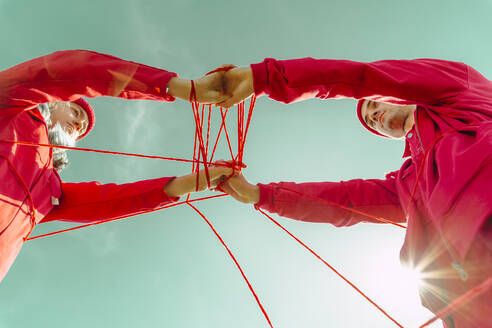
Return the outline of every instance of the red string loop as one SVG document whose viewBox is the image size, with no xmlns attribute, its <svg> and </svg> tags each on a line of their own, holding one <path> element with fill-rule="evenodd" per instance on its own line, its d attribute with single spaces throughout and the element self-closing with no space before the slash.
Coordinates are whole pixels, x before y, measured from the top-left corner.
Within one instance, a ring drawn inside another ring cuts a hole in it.
<svg viewBox="0 0 492 328">
<path fill-rule="evenodd" d="M 217 72 L 223 71 L 227 71 L 231 69 L 235 68 L 235 66 L 228 66 L 224 67 L 220 67 L 213 70 L 205 74 L 205 75 L 209 75 Z"/>
<path fill-rule="evenodd" d="M 208 117 L 205 122 L 205 105 L 200 109 L 197 99 L 195 83 L 191 80 L 190 100 L 192 107 L 195 124 L 195 140 L 192 160 L 181 159 L 158 156 L 152 156 L 81 148 L 47 145 L 18 141 L 0 140 L 0 142 L 10 142 L 30 146 L 38 146 L 54 148 L 70 149 L 120 155 L 173 160 L 192 163 L 192 171 L 196 173 L 197 178 L 196 183 L 197 191 L 199 186 L 199 178 L 200 164 L 204 167 L 208 187 L 211 187 L 209 165 L 232 167 L 232 173 L 216 186 L 217 191 L 232 177 L 246 167 L 243 161 L 245 146 L 256 98 L 252 96 L 245 121 L 245 106 L 244 102 L 237 105 L 237 154 L 234 155 L 230 137 L 226 125 L 227 109 L 220 108 L 221 124 L 210 157 L 208 152 L 210 133 L 211 106 L 208 107 Z M 27 240 L 32 240 L 107 222 L 118 220 L 135 215 L 186 204 L 193 208 L 208 224 L 225 248 L 237 267 L 271 328 L 274 328 L 254 289 L 233 254 L 210 222 L 192 203 L 202 200 L 226 196 L 224 194 L 213 196 L 190 200 L 188 195 L 186 201 L 166 205 L 159 208 L 88 224 L 43 235 L 27 238 Z M 310 248 L 263 211 L 258 210 L 308 250 L 381 312 L 398 326 L 402 326 L 356 286 L 329 264 Z M 224 131 L 231 157 L 231 161 L 211 163 L 215 153 L 222 131 Z M 394 222 L 365 213 L 310 195 L 305 196 L 320 200 L 345 209 L 388 223 L 404 228 L 405 227 Z M 479 286 L 466 295 L 465 300 L 459 301 L 463 303 L 482 292 L 484 288 Z M 210 74 L 231 69 L 234 67 L 222 67 L 207 73 Z M 418 186 L 414 186 L 412 191 L 411 202 Z M 447 314 L 455 310 L 450 308 L 442 310 Z M 418 183 L 422 168 L 420 167 L 416 183 Z M 487 288 L 491 285 L 492 278 L 487 281 Z M 283 188 L 295 192 L 300 192 L 287 188 Z M 204 133 L 205 125 L 206 121 L 206 133 Z"/>
</svg>

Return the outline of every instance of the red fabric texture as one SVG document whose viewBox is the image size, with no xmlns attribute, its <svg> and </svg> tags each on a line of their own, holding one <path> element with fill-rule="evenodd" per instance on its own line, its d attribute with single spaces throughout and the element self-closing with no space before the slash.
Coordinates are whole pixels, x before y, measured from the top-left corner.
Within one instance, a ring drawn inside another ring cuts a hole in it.
<svg viewBox="0 0 492 328">
<path fill-rule="evenodd" d="M 167 203 L 171 200 L 175 201 L 179 198 L 169 199 L 164 190 L 165 184 L 174 178 L 168 177 L 146 180 L 123 184 L 102 184 L 96 181 L 91 182 L 73 183 L 62 182 L 62 195 L 60 205 L 56 206 L 42 219 L 40 223 L 58 220 L 62 221 L 79 222 L 87 223 L 124 215 L 138 211 L 143 211 L 159 207 Z"/>
<path fill-rule="evenodd" d="M 33 147 L 4 142 L 0 146 L 0 175 L 2 179 L 0 186 L 0 281 L 3 279 L 21 248 L 24 240 L 36 223 L 54 220 L 89 222 L 113 217 L 123 214 L 137 213 L 142 210 L 157 207 L 171 201 L 163 191 L 164 184 L 171 178 L 162 178 L 121 185 L 109 184 L 100 184 L 96 182 L 82 183 L 63 183 L 52 165 L 52 149 L 45 147 Z M 48 143 L 47 128 L 42 116 L 36 108 L 38 104 L 55 101 L 72 101 L 82 97 L 112 96 L 129 99 L 143 99 L 163 101 L 171 101 L 175 99 L 166 93 L 167 82 L 177 74 L 102 54 L 82 50 L 59 51 L 57 53 L 34 59 L 0 72 L 0 140 L 26 141 L 36 143 Z M 61 202 L 58 206 L 53 206 L 53 200 Z"/>
<path fill-rule="evenodd" d="M 404 60 L 388 60 L 369 63 L 363 63 L 344 60 L 323 60 L 308 58 L 280 61 L 268 58 L 261 63 L 250 65 L 253 71 L 255 95 L 266 95 L 275 100 L 288 103 L 315 97 L 324 99 L 349 97 L 404 105 L 417 104 L 414 127 L 406 136 L 405 157 L 410 156 L 398 171 L 392 173 L 382 180 L 354 180 L 336 183 L 328 182 L 297 184 L 284 182 L 265 185 L 260 183 L 260 202 L 255 206 L 294 219 L 316 222 L 325 222 L 340 226 L 347 226 L 362 222 L 377 222 L 372 219 L 292 192 L 286 189 L 295 189 L 302 193 L 312 195 L 397 222 L 407 221 L 407 232 L 401 252 L 401 262 L 417 268 L 429 277 L 434 273 L 441 272 L 435 277 L 426 279 L 428 286 L 420 291 L 423 305 L 436 313 L 454 299 L 492 275 L 492 252 L 485 244 L 483 226 L 492 220 L 492 198 L 489 193 L 492 180 L 492 83 L 471 67 L 461 63 L 432 59 Z M 492 289 L 452 314 L 456 328 L 469 327 L 492 327 L 492 318 L 486 310 L 492 303 Z M 470 274 L 468 280 L 462 281 L 451 265 L 454 259 Z"/>
</svg>

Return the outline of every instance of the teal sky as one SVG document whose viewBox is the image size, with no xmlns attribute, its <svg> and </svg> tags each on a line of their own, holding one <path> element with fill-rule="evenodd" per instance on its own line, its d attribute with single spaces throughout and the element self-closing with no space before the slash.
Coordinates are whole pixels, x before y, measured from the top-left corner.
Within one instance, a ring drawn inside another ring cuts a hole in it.
<svg viewBox="0 0 492 328">
<path fill-rule="evenodd" d="M 370 1 L 355 0 L 333 1 L 250 0 L 246 1 L 151 0 L 55 1 L 0 0 L 0 70 L 26 60 L 63 49 L 88 49 L 176 72 L 185 78 L 196 78 L 222 64 L 248 65 L 270 57 L 284 59 L 304 57 L 333 58 L 367 61 L 391 59 L 430 57 L 467 62 L 488 77 L 492 77 L 491 0 L 478 0 L 467 3 L 458 0 Z M 52 328 L 161 327 L 185 328 L 193 327 L 236 328 L 269 327 L 235 266 L 203 220 L 190 207 L 177 207 L 163 211 L 30 242 L 25 245 L 7 276 L 0 285 L 0 328 L 48 327 Z M 217 228 L 240 262 L 262 301 L 275 327 L 396 327 L 392 323 L 293 240 L 249 206 L 223 198 L 201 202 L 198 206 Z M 243 172 L 252 182 L 303 181 L 336 181 L 357 178 L 383 178 L 385 173 L 398 169 L 402 162 L 403 142 L 383 139 L 367 133 L 355 117 L 355 100 L 311 100 L 287 106 L 262 97 L 257 102 L 247 141 L 244 160 L 249 167 Z M 349 228 L 336 228 L 326 224 L 311 224 L 280 218 L 280 222 L 317 251 L 406 327 L 416 327 L 432 315 L 420 306 L 416 290 L 404 279 L 398 256 L 405 232 L 397 227 L 365 224 Z M 95 130 L 79 144 L 84 147 L 186 158 L 192 158 L 194 125 L 190 104 L 182 101 L 167 103 L 100 98 L 88 100 L 96 110 L 97 121 Z M 71 166 L 60 174 L 65 181 L 129 182 L 142 179 L 186 174 L 192 170 L 190 164 L 71 152 Z M 71 225 L 54 222 L 36 227 L 34 235 L 57 230 Z M 217 156 L 227 158 L 225 143 Z"/>
</svg>

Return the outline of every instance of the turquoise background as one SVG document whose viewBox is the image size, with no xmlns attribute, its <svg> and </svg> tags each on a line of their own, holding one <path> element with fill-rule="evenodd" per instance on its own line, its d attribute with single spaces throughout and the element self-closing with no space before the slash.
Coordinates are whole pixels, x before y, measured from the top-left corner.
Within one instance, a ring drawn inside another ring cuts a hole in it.
<svg viewBox="0 0 492 328">
<path fill-rule="evenodd" d="M 107 1 L 0 0 L 0 70 L 26 60 L 62 49 L 88 49 L 176 72 L 185 78 L 196 78 L 224 63 L 246 65 L 262 61 L 265 56 L 283 59 L 306 57 L 351 59 L 361 61 L 388 59 L 431 57 L 467 62 L 488 77 L 492 76 L 491 0 L 479 0 L 468 2 L 454 0 L 374 1 L 351 0 L 337 1 L 204 1 L 192 0 L 170 1 Z M 185 206 L 29 242 L 23 248 L 7 276 L 0 285 L 0 328 L 57 327 L 148 327 L 269 327 L 233 263 L 203 220 L 190 208 Z M 276 327 L 392 327 L 396 326 L 283 232 L 249 206 L 222 198 L 201 202 L 198 206 L 217 228 L 243 267 Z M 247 140 L 244 160 L 249 167 L 243 173 L 253 182 L 296 181 L 335 181 L 357 178 L 383 178 L 385 173 L 398 169 L 402 162 L 403 142 L 386 140 L 367 133 L 355 117 L 355 100 L 311 100 L 286 106 L 263 97 L 258 100 Z M 302 223 L 280 217 L 281 222 L 356 284 L 406 327 L 416 327 L 432 315 L 420 306 L 416 290 L 403 280 L 398 255 L 404 236 L 403 230 L 392 226 L 363 224 L 348 228 L 336 228 L 326 224 Z M 186 158 L 192 158 L 194 125 L 190 104 L 179 100 L 173 103 L 130 101 L 114 98 L 89 99 L 96 110 L 97 123 L 94 131 L 78 145 L 85 147 Z M 70 152 L 71 164 L 61 175 L 65 181 L 129 182 L 149 178 L 187 174 L 192 170 L 190 164 L 74 152 Z M 33 234 L 41 234 L 73 225 L 56 222 L 37 226 Z M 228 158 L 226 147 L 222 142 L 217 158 Z M 236 130 L 232 116 L 228 123 L 231 131 Z"/>
</svg>

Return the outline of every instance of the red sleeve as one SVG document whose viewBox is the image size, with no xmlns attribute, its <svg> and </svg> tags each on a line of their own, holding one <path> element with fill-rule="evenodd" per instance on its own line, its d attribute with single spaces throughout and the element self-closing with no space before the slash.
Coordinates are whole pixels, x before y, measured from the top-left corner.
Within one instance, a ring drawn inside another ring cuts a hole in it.
<svg viewBox="0 0 492 328">
<path fill-rule="evenodd" d="M 375 100 L 399 103 L 436 104 L 449 100 L 468 88 L 468 66 L 462 63 L 433 59 L 399 60 L 387 60 L 368 63 L 364 63 L 345 60 L 335 60 L 306 58 L 280 61 L 268 58 L 261 63 L 251 65 L 253 73 L 255 95 L 267 94 L 274 100 L 289 103 L 315 97 L 320 98 L 371 98 Z"/>
<path fill-rule="evenodd" d="M 361 222 L 383 223 L 379 220 L 336 206 L 340 205 L 389 220 L 395 222 L 406 222 L 395 188 L 395 177 L 388 175 L 386 180 L 363 180 L 357 179 L 344 182 L 319 182 L 298 184 L 290 182 L 271 183 L 267 185 L 259 184 L 260 190 L 260 201 L 254 206 L 289 218 L 304 221 L 330 223 L 336 226 L 349 226 Z"/>
<path fill-rule="evenodd" d="M 0 105 L 7 106 L 20 106 L 25 107 L 42 103 L 57 101 L 71 101 L 83 96 L 87 97 L 110 96 L 131 99 L 144 99 L 164 101 L 171 101 L 175 99 L 166 93 L 167 82 L 176 74 L 171 72 L 124 60 L 112 56 L 84 50 L 68 50 L 58 52 L 31 60 L 0 72 Z"/>
<path fill-rule="evenodd" d="M 117 217 L 123 215 L 133 215 L 145 210 L 153 209 L 177 200 L 179 198 L 169 198 L 164 191 L 164 185 L 174 177 L 163 178 L 147 180 L 124 184 L 102 184 L 98 182 L 66 183 L 62 181 L 62 197 L 59 205 L 54 208 L 41 222 L 46 222 L 56 220 L 78 222 L 92 222 Z"/>
</svg>

